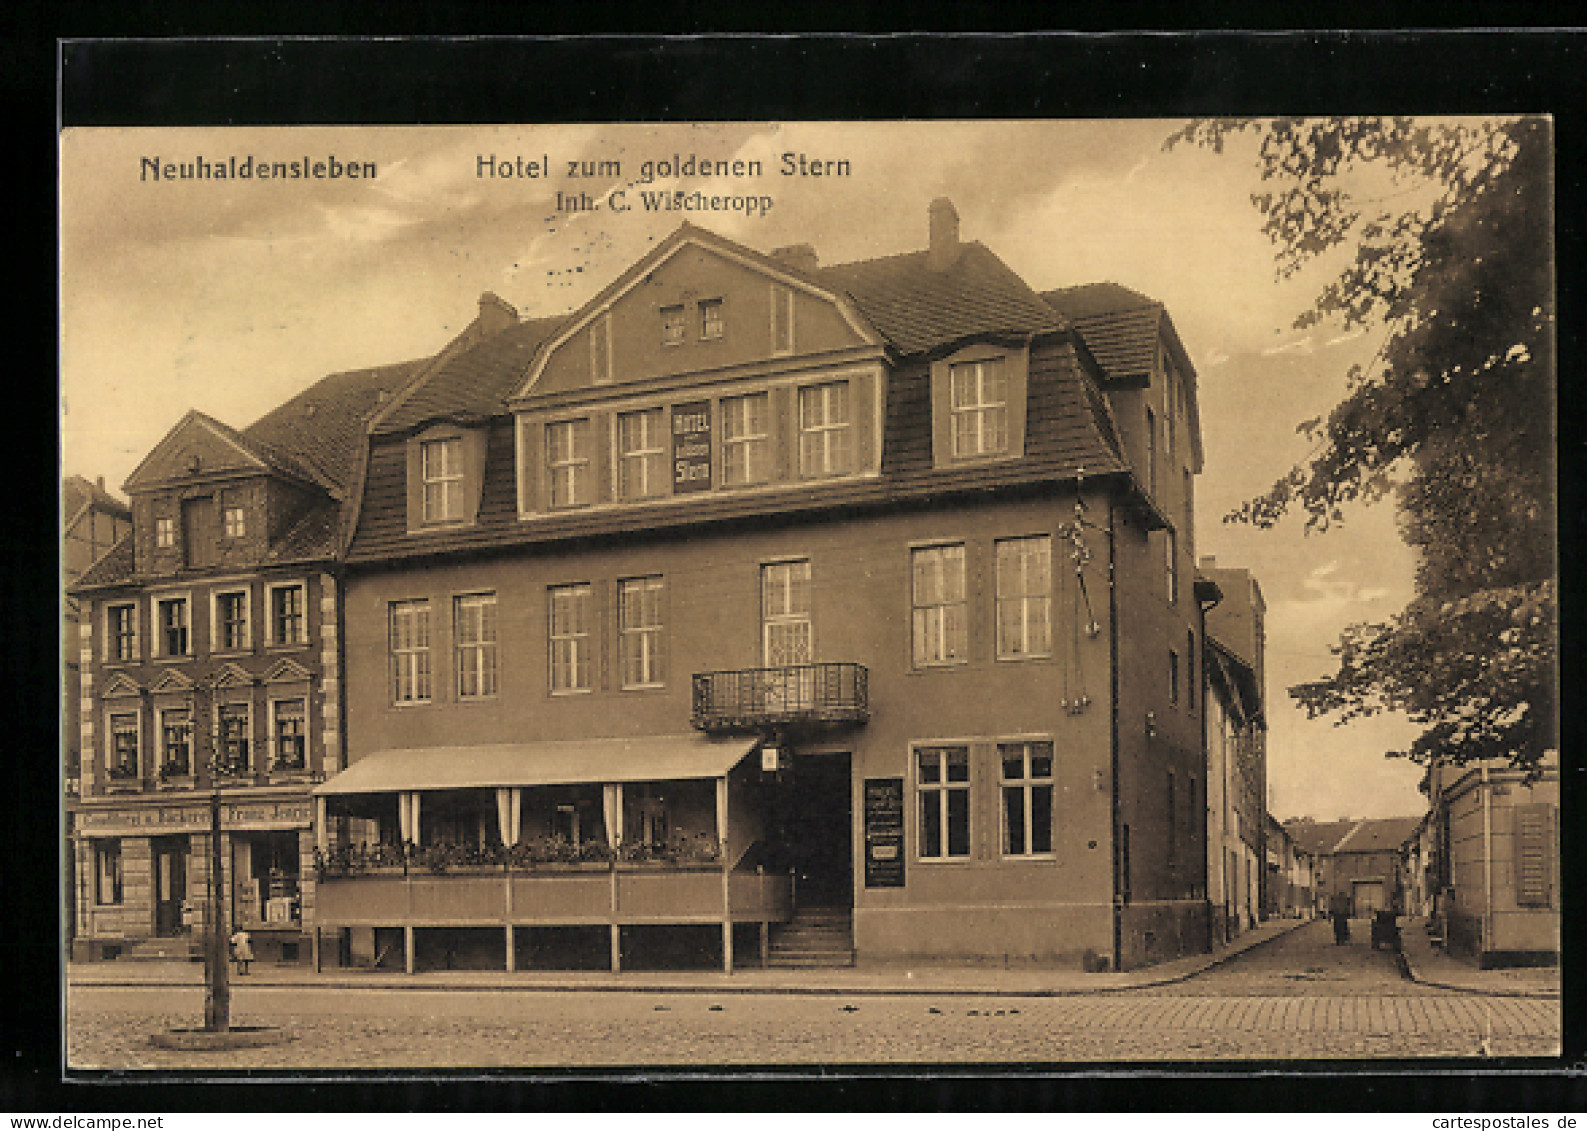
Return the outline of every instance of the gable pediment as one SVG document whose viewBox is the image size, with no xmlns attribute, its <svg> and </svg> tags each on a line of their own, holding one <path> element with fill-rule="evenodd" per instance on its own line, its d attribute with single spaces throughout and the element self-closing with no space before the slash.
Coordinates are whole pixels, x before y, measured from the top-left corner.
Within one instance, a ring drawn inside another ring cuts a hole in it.
<svg viewBox="0 0 1587 1131">
<path fill-rule="evenodd" d="M 256 681 L 253 675 L 234 663 L 227 663 L 214 678 L 213 683 L 216 690 L 226 690 L 252 687 Z"/>
<path fill-rule="evenodd" d="M 187 480 L 243 473 L 256 474 L 271 470 L 262 456 L 250 448 L 243 439 L 230 429 L 198 412 L 189 412 L 156 446 L 126 481 L 124 488 L 128 492 Z"/>
<path fill-rule="evenodd" d="M 306 683 L 312 678 L 309 670 L 290 658 L 283 658 L 264 676 L 264 682 L 268 684 L 293 683 Z"/>
<path fill-rule="evenodd" d="M 538 350 L 514 402 L 529 395 L 625 383 L 751 364 L 779 356 L 881 346 L 883 341 L 845 294 L 826 288 L 796 269 L 704 230 L 685 225 L 637 263 L 578 312 Z M 792 334 L 785 337 L 785 326 L 791 318 Z"/>
<path fill-rule="evenodd" d="M 179 670 L 172 670 L 166 672 L 151 688 L 152 694 L 187 694 L 192 692 L 194 688 L 194 681 Z"/>
<path fill-rule="evenodd" d="M 116 673 L 107 683 L 101 694 L 103 698 L 122 698 L 139 696 L 142 692 L 142 687 L 138 682 L 124 673 Z"/>
</svg>

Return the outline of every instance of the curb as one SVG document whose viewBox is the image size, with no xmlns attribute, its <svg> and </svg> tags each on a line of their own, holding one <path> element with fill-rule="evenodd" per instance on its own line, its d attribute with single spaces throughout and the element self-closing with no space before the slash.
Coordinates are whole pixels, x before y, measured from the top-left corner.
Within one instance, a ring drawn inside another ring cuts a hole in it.
<svg viewBox="0 0 1587 1131">
<path fill-rule="evenodd" d="M 1213 968 L 1284 937 L 1311 921 L 1300 918 L 1284 929 L 1210 956 L 1191 968 L 1164 975 L 1150 976 L 1121 985 L 1016 988 L 992 986 L 933 985 L 904 983 L 887 985 L 781 984 L 728 983 L 719 985 L 687 984 L 678 985 L 648 981 L 621 984 L 560 981 L 516 984 L 455 982 L 395 984 L 383 981 L 373 983 L 357 979 L 312 976 L 303 980 L 257 980 L 245 984 L 272 989 L 371 990 L 574 993 L 618 993 L 825 996 L 848 994 L 856 996 L 1063 997 L 1125 993 L 1182 983 Z M 201 988 L 201 983 L 166 979 L 73 981 L 68 971 L 67 986 L 74 988 Z"/>
<path fill-rule="evenodd" d="M 1403 951 L 1397 954 L 1403 975 L 1409 980 L 1419 984 L 1450 991 L 1483 996 L 1494 996 L 1524 999 L 1560 1001 L 1562 996 L 1561 992 L 1549 990 L 1533 990 L 1505 987 L 1490 987 L 1456 983 L 1429 977 L 1419 971 Z"/>
</svg>

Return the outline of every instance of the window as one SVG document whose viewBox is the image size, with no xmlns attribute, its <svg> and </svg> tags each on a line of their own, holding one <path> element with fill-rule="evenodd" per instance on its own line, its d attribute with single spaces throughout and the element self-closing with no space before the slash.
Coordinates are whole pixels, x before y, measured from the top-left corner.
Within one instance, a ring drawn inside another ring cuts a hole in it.
<svg viewBox="0 0 1587 1131">
<path fill-rule="evenodd" d="M 591 501 L 590 460 L 590 421 L 585 419 L 555 423 L 547 426 L 547 454 L 550 479 L 550 504 L 553 508 L 586 505 Z"/>
<path fill-rule="evenodd" d="M 667 346 L 682 345 L 685 334 L 685 308 L 681 305 L 661 307 L 662 343 Z"/>
<path fill-rule="evenodd" d="M 772 352 L 778 355 L 792 353 L 794 346 L 794 296 L 791 289 L 774 284 L 772 290 Z"/>
<path fill-rule="evenodd" d="M 245 509 L 240 506 L 231 506 L 225 508 L 223 516 L 224 533 L 227 538 L 236 539 L 244 537 L 246 533 Z"/>
<path fill-rule="evenodd" d="M 430 628 L 430 604 L 425 600 L 394 602 L 390 605 L 390 656 L 393 702 L 397 704 L 427 702 L 431 697 Z"/>
<path fill-rule="evenodd" d="M 497 694 L 498 655 L 497 650 L 497 596 L 493 593 L 460 596 L 454 599 L 454 632 L 456 652 L 457 694 L 460 699 L 484 698 Z"/>
<path fill-rule="evenodd" d="M 778 667 L 811 663 L 813 655 L 811 612 L 811 566 L 808 559 L 763 565 L 762 572 L 763 647 L 764 662 L 767 666 Z"/>
<path fill-rule="evenodd" d="M 139 716 L 135 713 L 116 713 L 109 716 L 108 727 L 110 743 L 109 754 L 108 776 L 112 779 L 135 780 L 141 777 L 139 730 Z"/>
<path fill-rule="evenodd" d="M 721 299 L 700 300 L 698 307 L 700 326 L 700 339 L 707 340 L 720 338 L 724 335 L 723 303 Z"/>
<path fill-rule="evenodd" d="M 1051 587 L 1051 538 L 1046 536 L 1000 540 L 996 544 L 996 576 L 997 654 L 1001 659 L 1051 655 L 1050 621 Z"/>
<path fill-rule="evenodd" d="M 1008 451 L 1007 382 L 1002 360 L 994 359 L 953 365 L 950 370 L 952 418 L 952 450 L 955 458 L 969 458 L 1004 454 Z"/>
<path fill-rule="evenodd" d="M 1052 745 L 1049 741 L 999 744 L 1002 827 L 1002 855 L 1007 856 L 1027 856 L 1050 855 L 1053 851 L 1054 811 L 1054 762 Z"/>
<path fill-rule="evenodd" d="M 1194 486 L 1192 472 L 1187 468 L 1182 468 L 1182 499 L 1184 512 L 1183 517 L 1182 528 L 1186 533 L 1187 545 L 1194 546 Z"/>
<path fill-rule="evenodd" d="M 943 859 L 968 858 L 970 841 L 969 770 L 968 748 L 961 746 L 924 748 L 917 750 L 917 791 L 919 799 L 919 856 L 923 859 Z"/>
<path fill-rule="evenodd" d="M 138 658 L 138 641 L 137 608 L 135 604 L 120 604 L 107 607 L 107 659 L 116 662 L 135 662 Z"/>
<path fill-rule="evenodd" d="M 161 710 L 160 715 L 161 743 L 159 773 L 160 778 L 192 774 L 192 713 L 190 705 L 178 708 Z"/>
<path fill-rule="evenodd" d="M 1171 465 L 1174 460 L 1176 427 L 1178 415 L 1178 376 L 1171 362 L 1165 358 L 1164 374 L 1165 378 L 1165 402 L 1166 412 L 1164 424 L 1166 443 L 1166 451 Z"/>
<path fill-rule="evenodd" d="M 1165 561 L 1165 577 L 1167 593 L 1167 598 L 1170 604 L 1176 604 L 1178 597 L 1177 543 L 1176 532 L 1170 527 L 1164 531 Z"/>
<path fill-rule="evenodd" d="M 1194 630 L 1187 630 L 1186 675 L 1186 694 L 1187 706 L 1190 711 L 1194 712 L 1196 708 L 1196 699 L 1197 685 L 1199 681 L 1199 670 L 1196 657 L 1196 639 Z"/>
<path fill-rule="evenodd" d="M 1167 782 L 1165 799 L 1167 839 L 1167 859 L 1170 864 L 1175 862 L 1177 855 L 1177 845 L 1178 823 L 1176 808 L 1176 775 L 1171 768 L 1167 773 Z"/>
<path fill-rule="evenodd" d="M 187 597 L 172 597 L 158 600 L 156 604 L 157 636 L 160 657 L 175 657 L 189 655 L 189 602 Z"/>
<path fill-rule="evenodd" d="M 270 586 L 269 591 L 270 613 L 269 627 L 271 644 L 276 646 L 299 644 L 306 642 L 305 605 L 305 587 L 300 583 Z"/>
<path fill-rule="evenodd" d="M 591 612 L 592 588 L 586 584 L 553 587 L 549 590 L 551 689 L 554 693 L 584 691 L 592 688 L 591 656 Z"/>
<path fill-rule="evenodd" d="M 1149 494 L 1155 498 L 1157 491 L 1157 425 L 1156 416 L 1150 408 L 1145 408 L 1146 475 L 1146 488 Z"/>
<path fill-rule="evenodd" d="M 248 772 L 251 764 L 251 709 L 249 703 L 220 703 L 217 708 L 218 740 L 216 771 L 223 774 L 240 774 Z"/>
<path fill-rule="evenodd" d="M 251 641 L 249 609 L 249 594 L 247 590 L 219 592 L 215 597 L 215 646 L 217 650 L 228 651 L 249 649 Z"/>
<path fill-rule="evenodd" d="M 770 442 L 768 433 L 769 399 L 765 392 L 736 397 L 722 400 L 724 481 L 733 486 L 768 482 L 770 475 Z"/>
<path fill-rule="evenodd" d="M 619 584 L 619 631 L 623 687 L 659 686 L 665 681 L 662 660 L 662 604 L 664 585 L 661 576 L 622 580 Z"/>
<path fill-rule="evenodd" d="M 912 553 L 913 658 L 916 667 L 962 662 L 968 654 L 965 573 L 965 547 L 961 544 L 916 548 Z"/>
<path fill-rule="evenodd" d="M 850 465 L 849 434 L 850 411 L 847 382 L 834 382 L 799 389 L 800 460 L 801 474 L 807 478 L 846 474 Z"/>
<path fill-rule="evenodd" d="M 156 518 L 156 547 L 162 549 L 174 548 L 176 541 L 176 521 L 173 515 Z"/>
<path fill-rule="evenodd" d="M 423 521 L 427 523 L 453 521 L 463 518 L 463 459 L 461 438 L 424 441 L 420 446 L 421 479 L 423 486 Z"/>
<path fill-rule="evenodd" d="M 94 840 L 95 903 L 101 906 L 119 905 L 122 901 L 123 870 L 120 840 L 115 839 Z"/>
<path fill-rule="evenodd" d="M 619 494 L 622 499 L 640 499 L 656 497 L 665 494 L 668 482 L 666 464 L 666 433 L 663 427 L 662 409 L 618 414 L 619 453 Z"/>
<path fill-rule="evenodd" d="M 1179 703 L 1179 657 L 1177 652 L 1171 649 L 1168 653 L 1168 700 L 1171 705 Z"/>
<path fill-rule="evenodd" d="M 272 768 L 278 770 L 303 770 L 306 766 L 306 701 L 301 698 L 273 701 L 271 707 L 273 719 L 271 733 L 274 747 Z"/>
</svg>

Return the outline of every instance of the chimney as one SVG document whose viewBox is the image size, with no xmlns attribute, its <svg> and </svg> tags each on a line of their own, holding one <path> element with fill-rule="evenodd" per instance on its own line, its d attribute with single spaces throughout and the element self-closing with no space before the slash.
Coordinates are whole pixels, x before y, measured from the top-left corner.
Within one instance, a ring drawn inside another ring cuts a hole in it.
<svg viewBox="0 0 1587 1131">
<path fill-rule="evenodd" d="M 485 335 L 494 335 L 518 323 L 518 313 L 515 308 L 491 291 L 486 291 L 479 297 L 479 312 L 478 323 L 480 331 Z"/>
<path fill-rule="evenodd" d="M 814 274 L 818 268 L 818 257 L 815 248 L 808 242 L 775 249 L 770 253 L 772 257 L 793 269 L 808 274 Z"/>
<path fill-rule="evenodd" d="M 947 197 L 939 197 L 931 202 L 929 209 L 929 234 L 928 265 L 932 271 L 943 271 L 951 267 L 958 259 L 961 249 L 959 238 L 959 216 L 952 202 Z"/>
<path fill-rule="evenodd" d="M 97 488 L 101 491 L 105 491 L 105 480 L 103 475 L 96 476 L 96 482 Z"/>
</svg>

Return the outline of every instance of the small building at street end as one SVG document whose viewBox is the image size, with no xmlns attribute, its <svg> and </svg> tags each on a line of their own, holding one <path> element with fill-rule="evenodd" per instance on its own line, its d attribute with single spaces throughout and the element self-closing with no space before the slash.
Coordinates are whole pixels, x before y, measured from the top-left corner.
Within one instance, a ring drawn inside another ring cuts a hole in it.
<svg viewBox="0 0 1587 1131">
<path fill-rule="evenodd" d="M 1194 590 L 1193 483 L 1201 462 L 1195 371 L 1162 305 L 1112 284 L 1039 295 L 980 243 L 962 241 L 952 204 L 933 203 L 926 250 L 827 266 L 807 244 L 766 254 L 685 224 L 570 315 L 529 320 L 487 295 L 478 339 L 450 348 L 372 420 L 344 559 L 347 768 L 313 787 L 319 818 L 315 922 L 328 962 L 630 968 L 683 955 L 722 965 L 933 959 L 1131 969 L 1209 945 L 1201 612 Z"/>
<path fill-rule="evenodd" d="M 1314 869 L 1313 895 L 1319 911 L 1326 911 L 1334 894 L 1349 896 L 1352 917 L 1369 917 L 1381 910 L 1404 914 L 1408 905 L 1402 862 L 1405 846 L 1415 838 L 1420 821 L 1416 816 L 1396 818 L 1318 822 L 1295 818 L 1283 824 L 1293 843 L 1311 855 Z"/>
<path fill-rule="evenodd" d="M 344 744 L 337 539 L 350 473 L 358 467 L 365 417 L 416 373 L 412 365 L 331 376 L 240 432 L 200 412 L 189 412 L 144 459 L 123 486 L 132 503 L 122 538 L 67 588 L 79 614 L 75 789 L 67 799 L 74 881 L 71 950 L 75 958 L 186 956 L 209 912 L 211 802 L 218 802 L 226 926 L 252 931 L 257 953 L 307 961 L 304 922 L 313 914 L 311 784 L 342 767 Z"/>
<path fill-rule="evenodd" d="M 1422 783 L 1431 807 L 1406 851 L 1410 885 L 1419 895 L 1423 910 L 1451 953 L 1473 957 L 1485 966 L 1559 962 L 1561 913 L 1559 854 L 1559 771 L 1557 755 L 1549 754 L 1534 775 L 1501 760 L 1459 766 L 1435 760 Z"/>
</svg>

